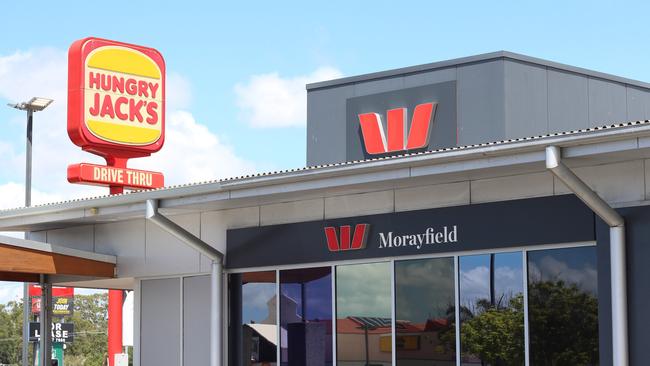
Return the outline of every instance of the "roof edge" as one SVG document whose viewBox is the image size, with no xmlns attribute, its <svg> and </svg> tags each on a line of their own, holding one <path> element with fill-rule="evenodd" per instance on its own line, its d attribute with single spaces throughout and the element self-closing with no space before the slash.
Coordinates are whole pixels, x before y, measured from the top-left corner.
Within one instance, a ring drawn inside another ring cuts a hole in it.
<svg viewBox="0 0 650 366">
<path fill-rule="evenodd" d="M 608 126 L 587 130 L 581 130 L 524 138 L 452 148 L 448 148 L 436 151 L 401 155 L 393 157 L 343 163 L 244 177 L 233 179 L 167 188 L 158 190 L 146 191 L 45 204 L 37 206 L 0 210 L 0 228 L 6 229 L 12 225 L 4 225 L 5 220 L 21 219 L 54 213 L 60 216 L 60 221 L 75 217 L 83 217 L 96 216 L 98 208 L 121 207 L 126 211 L 144 209 L 143 202 L 147 199 L 162 199 L 161 207 L 167 207 L 166 201 L 181 199 L 193 199 L 198 196 L 209 195 L 223 199 L 232 199 L 232 191 L 282 184 L 289 184 L 308 180 L 323 179 L 350 174 L 354 172 L 364 173 L 387 168 L 395 169 L 418 165 L 435 164 L 494 156 L 505 154 L 529 152 L 553 144 L 564 147 L 578 146 L 587 144 L 641 137 L 650 138 L 650 121 L 639 121 L 632 123 Z"/>
<path fill-rule="evenodd" d="M 318 82 L 306 84 L 306 89 L 309 91 L 352 84 L 362 82 L 388 78 L 397 76 L 414 74 L 470 64 L 484 62 L 492 60 L 507 59 L 542 66 L 548 68 L 580 74 L 590 77 L 611 81 L 646 89 L 650 89 L 650 83 L 606 73 L 539 58 L 502 50 L 502 51 L 493 52 L 441 61 L 394 69 Z"/>
</svg>

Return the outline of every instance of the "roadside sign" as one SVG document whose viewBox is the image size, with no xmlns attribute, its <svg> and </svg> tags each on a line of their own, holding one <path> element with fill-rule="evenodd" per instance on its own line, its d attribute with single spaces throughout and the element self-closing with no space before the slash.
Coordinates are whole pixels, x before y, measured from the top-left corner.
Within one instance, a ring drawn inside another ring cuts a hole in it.
<svg viewBox="0 0 650 366">
<path fill-rule="evenodd" d="M 72 343 L 74 339 L 74 323 L 52 323 L 51 330 L 51 337 L 53 343 Z M 38 342 L 40 339 L 40 322 L 30 322 L 29 327 L 29 342 Z"/>
</svg>

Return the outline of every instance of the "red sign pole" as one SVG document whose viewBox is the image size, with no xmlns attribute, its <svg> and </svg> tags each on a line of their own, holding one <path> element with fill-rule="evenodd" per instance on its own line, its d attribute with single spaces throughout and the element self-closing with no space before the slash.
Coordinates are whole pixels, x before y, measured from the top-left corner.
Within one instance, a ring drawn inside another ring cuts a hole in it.
<svg viewBox="0 0 650 366">
<path fill-rule="evenodd" d="M 109 366 L 114 366 L 115 360 L 115 355 L 123 352 L 123 346 L 122 342 L 123 336 L 123 290 L 116 290 L 110 289 L 108 295 L 108 348 Z M 120 186 L 110 186 L 110 194 L 122 194 L 124 191 L 124 187 Z M 126 159 L 124 159 L 124 169 L 126 166 Z"/>
<path fill-rule="evenodd" d="M 122 290 L 109 290 L 108 299 L 108 346 L 109 366 L 114 366 L 115 355 L 123 352 L 122 335 L 123 330 L 122 327 L 123 292 Z"/>
</svg>

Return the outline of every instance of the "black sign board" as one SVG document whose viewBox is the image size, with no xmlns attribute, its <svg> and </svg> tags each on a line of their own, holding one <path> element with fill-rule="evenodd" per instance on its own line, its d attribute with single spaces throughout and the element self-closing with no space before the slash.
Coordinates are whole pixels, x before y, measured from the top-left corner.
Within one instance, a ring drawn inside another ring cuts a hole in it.
<svg viewBox="0 0 650 366">
<path fill-rule="evenodd" d="M 72 343 L 74 339 L 73 335 L 74 333 L 74 323 L 52 323 L 51 330 L 52 343 Z M 29 342 L 35 342 L 39 341 L 40 337 L 40 323 L 36 322 L 30 322 L 29 327 Z"/>
<path fill-rule="evenodd" d="M 565 195 L 451 207 L 373 215 L 269 226 L 227 230 L 226 268 L 240 268 L 336 261 L 369 258 L 380 258 L 421 254 L 493 249 L 595 240 L 595 217 L 592 211 L 573 195 Z"/>
</svg>

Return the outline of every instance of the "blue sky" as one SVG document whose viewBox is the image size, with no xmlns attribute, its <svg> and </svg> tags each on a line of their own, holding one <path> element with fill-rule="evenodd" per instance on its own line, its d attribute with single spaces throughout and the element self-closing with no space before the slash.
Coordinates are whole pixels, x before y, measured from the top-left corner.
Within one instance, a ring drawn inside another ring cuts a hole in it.
<svg viewBox="0 0 650 366">
<path fill-rule="evenodd" d="M 348 76 L 504 49 L 650 82 L 650 72 L 646 62 L 650 48 L 646 46 L 648 31 L 641 16 L 650 8 L 644 3 L 552 2 L 389 2 L 385 1 L 269 2 L 223 2 L 113 1 L 95 5 L 74 1 L 63 7 L 60 3 L 42 2 L 29 11 L 19 2 L 4 3 L 0 19 L 0 103 L 19 100 L 34 94 L 46 96 L 56 82 L 60 90 L 65 76 L 65 52 L 73 41 L 90 35 L 155 47 L 164 54 L 168 68 L 169 112 L 184 112 L 177 119 L 188 120 L 194 130 L 181 135 L 176 142 L 168 135 L 166 161 L 183 156 L 183 163 L 151 164 L 146 158 L 134 163 L 138 166 L 167 169 L 169 184 L 234 175 L 244 172 L 298 167 L 305 164 L 305 96 L 301 92 L 305 82 L 344 75 Z M 66 198 L 86 191 L 65 183 L 64 165 L 76 159 L 94 160 L 86 154 L 69 155 L 67 151 L 78 152 L 65 136 L 65 93 L 56 100 L 57 109 L 47 110 L 36 116 L 35 147 L 35 189 L 43 193 L 41 200 Z M 0 120 L 3 126 L 0 142 L 7 142 L 13 164 L 0 169 L 0 183 L 22 183 L 23 114 L 8 108 L 0 108 Z M 53 139 L 38 128 L 47 122 L 61 133 L 55 136 L 69 158 L 50 163 L 51 153 L 59 147 L 42 142 Z M 9 70 L 11 77 L 2 78 L 2 60 L 18 54 L 31 56 L 31 66 L 22 68 L 13 63 Z M 173 147 L 184 138 L 215 135 L 214 149 L 199 149 L 201 142 L 187 143 L 180 151 Z M 42 62 L 61 60 L 45 69 L 60 76 L 22 82 L 39 71 Z M 177 171 L 195 155 L 199 156 L 197 166 Z M 222 155 L 225 148 L 227 159 L 211 159 L 204 156 Z M 24 84 L 23 90 L 14 90 L 14 84 Z"/>
<path fill-rule="evenodd" d="M 135 161 L 132 166 L 164 171 L 170 185 L 246 173 L 304 166 L 305 162 L 305 82 L 366 73 L 500 50 L 507 50 L 650 82 L 648 37 L 650 33 L 645 17 L 650 9 L 648 2 L 550 1 L 526 2 L 442 1 L 272 1 L 247 2 L 143 1 L 94 2 L 4 2 L 0 14 L 0 153 L 0 208 L 21 205 L 24 158 L 24 114 L 3 106 L 8 102 L 19 101 L 35 95 L 56 98 L 56 104 L 35 116 L 34 201 L 38 203 L 105 193 L 104 189 L 73 186 L 65 181 L 66 164 L 101 161 L 81 151 L 68 140 L 65 130 L 66 51 L 73 41 L 90 35 L 155 47 L 165 55 L 168 73 L 168 132 L 165 148 L 154 157 Z"/>
</svg>

